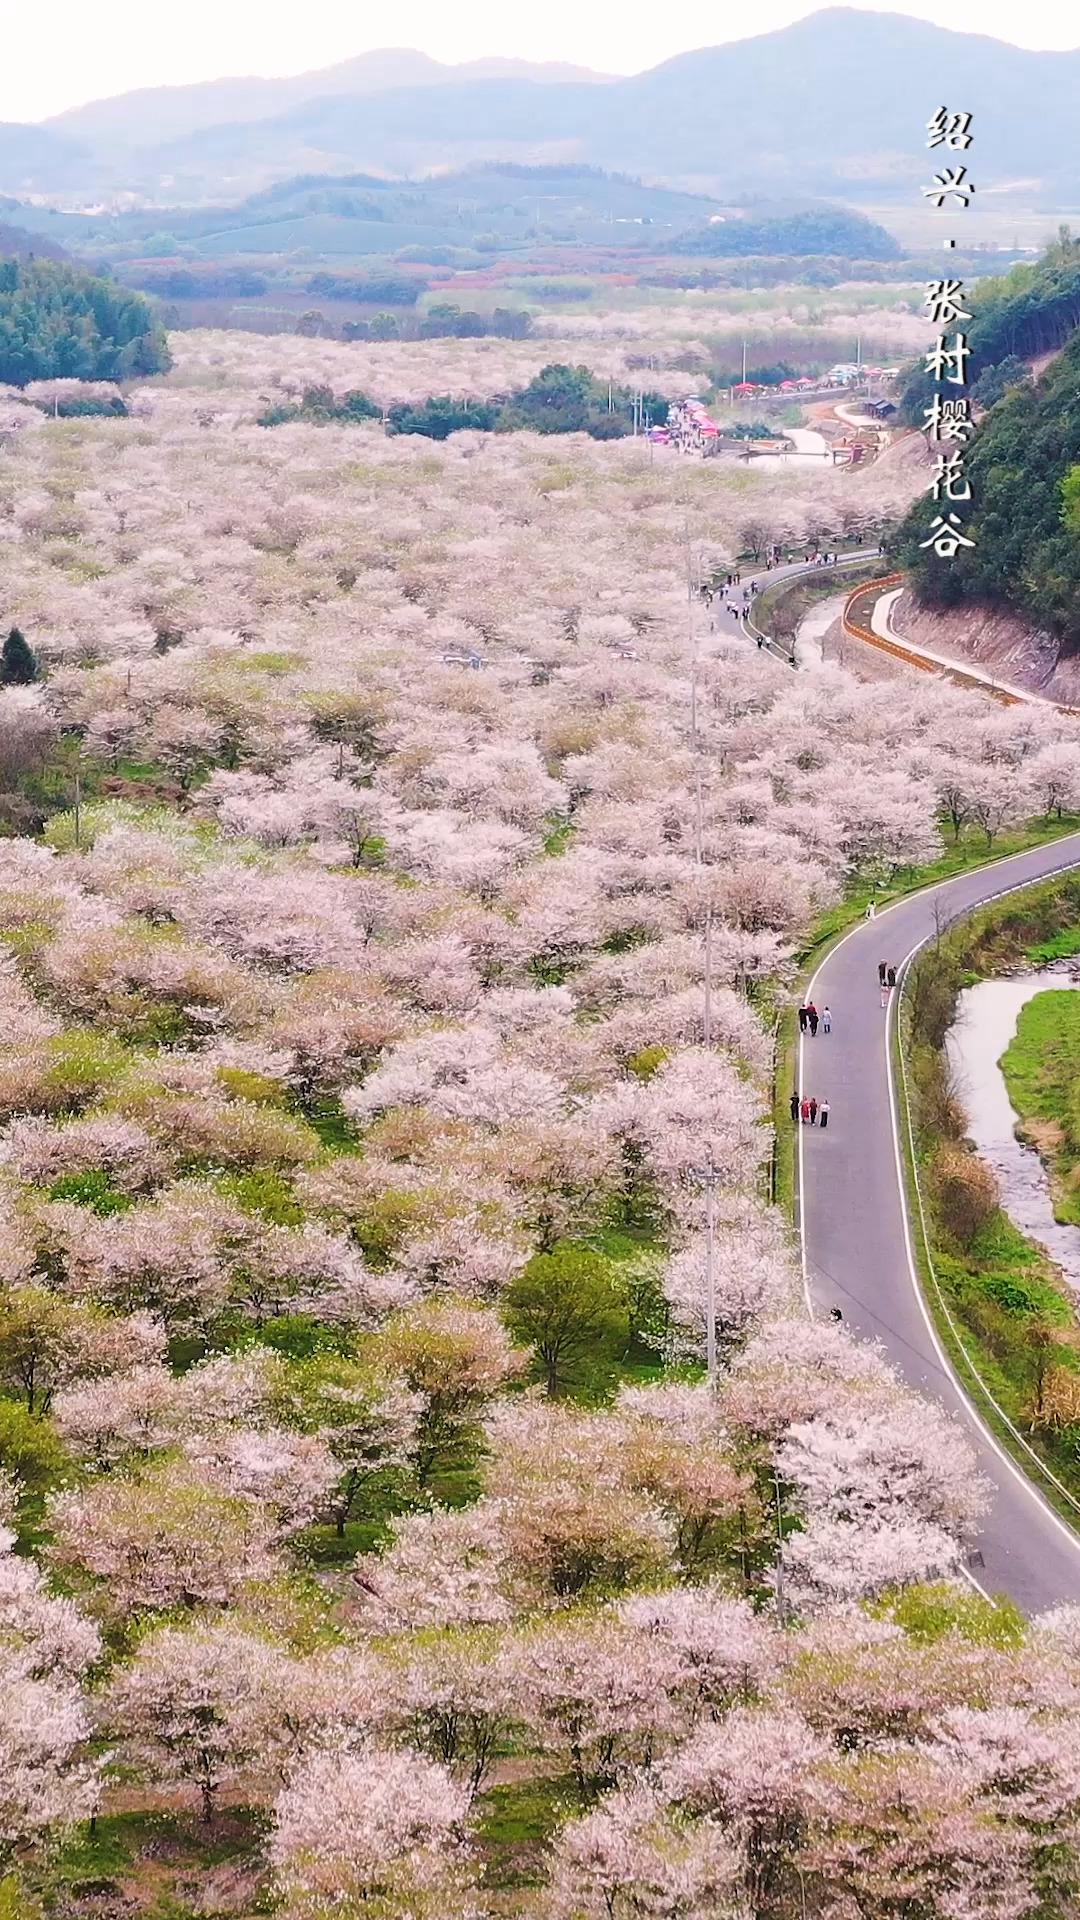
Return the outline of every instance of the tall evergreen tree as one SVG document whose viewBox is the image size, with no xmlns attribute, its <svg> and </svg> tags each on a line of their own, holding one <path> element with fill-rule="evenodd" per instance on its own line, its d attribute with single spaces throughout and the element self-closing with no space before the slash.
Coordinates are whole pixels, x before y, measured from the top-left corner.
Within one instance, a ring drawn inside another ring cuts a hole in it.
<svg viewBox="0 0 1080 1920">
<path fill-rule="evenodd" d="M 39 668 L 37 658 L 21 631 L 16 627 L 11 628 L 0 650 L 0 684 L 5 686 L 30 684 L 38 678 Z"/>
</svg>

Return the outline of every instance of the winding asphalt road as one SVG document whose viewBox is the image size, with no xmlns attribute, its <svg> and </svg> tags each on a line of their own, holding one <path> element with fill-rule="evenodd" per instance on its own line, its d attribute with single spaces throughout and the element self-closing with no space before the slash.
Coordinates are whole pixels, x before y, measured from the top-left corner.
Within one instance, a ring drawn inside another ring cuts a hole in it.
<svg viewBox="0 0 1080 1920">
<path fill-rule="evenodd" d="M 716 594 L 710 617 L 711 630 L 729 636 L 736 634 L 744 638 L 757 640 L 757 630 L 745 625 L 747 614 L 751 612 L 759 593 L 779 581 L 807 574 L 817 575 L 821 570 L 813 564 L 800 560 L 766 569 L 762 564 L 756 572 L 744 565 L 740 585 Z M 849 550 L 837 557 L 837 589 L 850 583 L 843 570 L 846 562 L 864 561 L 873 554 L 873 549 L 864 547 Z M 789 649 L 767 638 L 764 643 L 765 650 L 789 667 L 794 666 Z"/>
<path fill-rule="evenodd" d="M 912 1250 L 918 1223 L 909 1222 L 904 1194 L 899 1128 L 889 1044 L 895 1005 L 881 1009 L 878 961 L 903 968 L 939 924 L 1003 892 L 1080 864 L 1080 833 L 945 882 L 895 904 L 850 932 L 829 952 L 809 982 L 807 998 L 832 1010 L 832 1034 L 800 1038 L 797 1073 L 800 1090 L 830 1099 L 829 1129 L 799 1127 L 798 1219 L 808 1306 L 817 1314 L 838 1306 L 848 1327 L 860 1337 L 879 1340 L 907 1383 L 944 1404 L 966 1427 L 994 1496 L 967 1571 L 986 1593 L 1006 1593 L 1029 1614 L 1080 1598 L 1080 1538 L 1057 1515 L 997 1442 L 967 1398 L 948 1362 L 922 1299 Z M 719 594 L 713 608 L 713 630 L 750 637 L 741 585 L 730 596 L 740 604 L 730 612 Z M 751 575 L 758 587 L 808 571 L 804 561 Z"/>
<path fill-rule="evenodd" d="M 903 1195 L 897 1114 L 888 1046 L 895 1006 L 882 1010 L 877 964 L 883 960 L 901 972 L 917 948 L 936 933 L 935 906 L 945 918 L 973 908 L 994 895 L 1080 864 L 1080 833 L 932 887 L 880 911 L 872 922 L 862 922 L 827 954 L 810 981 L 807 999 L 832 1011 L 832 1033 L 800 1036 L 797 1083 L 802 1092 L 830 1100 L 829 1129 L 799 1126 L 799 1219 L 808 1302 L 816 1314 L 838 1306 L 848 1327 L 859 1336 L 879 1340 L 904 1378 L 916 1389 L 936 1397 L 965 1424 L 995 1496 L 969 1567 L 972 1578 L 989 1593 L 1005 1592 L 1029 1613 L 1080 1600 L 1080 1538 L 1061 1521 L 997 1444 L 964 1395 L 934 1332 L 919 1291 L 911 1249 L 917 1225 L 909 1223 Z"/>
</svg>

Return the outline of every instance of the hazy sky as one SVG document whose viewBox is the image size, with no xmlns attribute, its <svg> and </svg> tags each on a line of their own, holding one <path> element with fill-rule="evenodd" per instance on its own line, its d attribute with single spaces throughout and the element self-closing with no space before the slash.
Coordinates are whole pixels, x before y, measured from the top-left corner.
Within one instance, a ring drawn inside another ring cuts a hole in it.
<svg viewBox="0 0 1080 1920">
<path fill-rule="evenodd" d="M 639 0 L 548 0 L 536 7 L 501 0 L 401 0 L 391 9 L 358 5 L 350 0 L 186 0 L 176 8 L 147 5 L 147 0 L 54 0 L 47 7 L 3 0 L 0 45 L 0 120 L 37 120 L 84 102 L 136 88 L 241 74 L 286 75 L 330 64 L 378 46 L 416 47 L 446 62 L 498 55 L 540 60 L 562 59 L 610 72 L 633 73 L 680 52 L 781 27 L 818 9 L 804 0 L 757 0 L 751 7 L 728 0 L 669 0 L 660 8 Z M 1062 0 L 982 0 L 970 7 L 941 6 L 940 0 L 911 0 L 896 6 L 864 0 L 868 10 L 900 12 L 1039 49 L 1068 48 L 1080 43 L 1080 25 Z"/>
</svg>

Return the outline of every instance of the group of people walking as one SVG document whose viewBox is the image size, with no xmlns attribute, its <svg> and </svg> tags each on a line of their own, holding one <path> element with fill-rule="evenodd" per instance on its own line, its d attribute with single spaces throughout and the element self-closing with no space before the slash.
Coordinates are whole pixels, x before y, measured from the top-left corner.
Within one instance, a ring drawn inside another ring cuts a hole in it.
<svg viewBox="0 0 1080 1920">
<path fill-rule="evenodd" d="M 895 988 L 897 981 L 896 968 L 883 960 L 878 962 L 879 984 L 882 1007 L 887 1007 L 890 993 Z"/>
<path fill-rule="evenodd" d="M 830 1107 L 827 1099 L 818 1100 L 815 1096 L 802 1095 L 797 1089 L 792 1092 L 790 1104 L 792 1121 L 797 1124 L 819 1125 L 823 1130 L 828 1126 Z M 830 1007 L 826 1004 L 820 1013 L 812 1000 L 799 1006 L 798 1013 L 800 1032 L 816 1037 L 820 1025 L 823 1034 L 829 1034 L 832 1029 L 832 1017 Z"/>
<path fill-rule="evenodd" d="M 735 616 L 744 616 L 749 613 L 752 597 L 757 591 L 757 580 L 742 588 L 741 600 L 737 591 L 733 590 L 726 595 L 724 606 L 729 613 Z"/>
</svg>

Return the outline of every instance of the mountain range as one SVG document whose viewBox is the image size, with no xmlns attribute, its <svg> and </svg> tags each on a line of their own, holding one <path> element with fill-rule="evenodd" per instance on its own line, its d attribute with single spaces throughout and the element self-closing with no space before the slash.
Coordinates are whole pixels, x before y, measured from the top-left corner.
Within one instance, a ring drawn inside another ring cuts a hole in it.
<svg viewBox="0 0 1080 1920">
<path fill-rule="evenodd" d="M 562 62 L 538 63 L 492 57 L 450 66 L 416 50 L 386 49 L 367 53 L 327 68 L 287 78 L 227 78 L 203 83 L 142 89 L 68 110 L 42 124 L 62 136 L 95 145 L 141 147 L 178 139 L 211 126 L 264 120 L 329 95 L 359 96 L 395 89 L 411 89 L 441 84 L 468 84 L 477 80 L 525 80 L 541 83 L 603 82 L 608 76 Z"/>
<path fill-rule="evenodd" d="M 1080 107 L 1080 51 L 1043 53 L 893 14 L 831 6 L 782 30 L 685 54 L 629 79 L 495 61 L 448 68 L 414 52 L 381 52 L 291 80 L 231 80 L 130 94 L 84 106 L 41 125 L 0 124 L 0 192 L 105 201 L 123 193 L 157 206 L 226 202 L 297 174 L 369 173 L 406 178 L 489 159 L 590 164 L 741 202 L 795 192 L 861 201 L 916 198 L 936 163 L 926 151 L 926 122 L 940 104 L 972 113 L 975 142 L 966 159 L 984 206 L 988 195 L 1021 197 L 1032 207 L 1066 207 L 1080 195 L 1080 155 L 1073 135 Z"/>
</svg>

